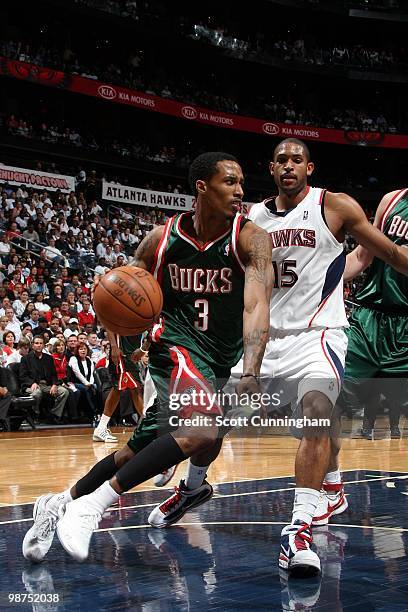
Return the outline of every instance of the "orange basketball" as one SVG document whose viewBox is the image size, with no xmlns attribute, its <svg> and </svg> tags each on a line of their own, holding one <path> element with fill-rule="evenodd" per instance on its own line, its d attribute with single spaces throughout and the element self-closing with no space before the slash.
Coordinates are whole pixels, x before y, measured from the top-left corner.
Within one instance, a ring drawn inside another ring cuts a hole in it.
<svg viewBox="0 0 408 612">
<path fill-rule="evenodd" d="M 109 330 L 120 335 L 136 335 L 151 327 L 162 310 L 163 298 L 161 289 L 155 278 L 146 270 L 131 266 L 123 266 L 112 270 L 100 278 L 99 283 L 95 290 L 93 303 L 95 312 L 101 324 Z"/>
</svg>

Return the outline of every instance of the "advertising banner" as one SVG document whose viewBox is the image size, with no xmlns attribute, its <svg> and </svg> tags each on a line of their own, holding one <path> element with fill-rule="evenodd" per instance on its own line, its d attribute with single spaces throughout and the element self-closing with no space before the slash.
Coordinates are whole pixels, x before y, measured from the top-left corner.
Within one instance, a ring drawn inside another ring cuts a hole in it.
<svg viewBox="0 0 408 612">
<path fill-rule="evenodd" d="M 50 173 L 39 171 L 8 166 L 4 165 L 0 165 L 0 182 L 18 186 L 23 185 L 30 187 L 36 187 L 52 191 L 60 190 L 62 192 L 69 192 L 75 190 L 75 178 L 70 176 Z"/>
<path fill-rule="evenodd" d="M 106 84 L 99 81 L 15 60 L 11 60 L 0 56 L 0 75 L 9 76 L 24 80 L 71 91 L 109 101 L 113 103 L 123 104 L 180 118 L 187 121 L 282 138 L 291 137 L 320 142 L 396 148 L 408 148 L 408 135 L 388 134 L 376 131 L 331 129 L 322 127 L 280 123 L 270 119 L 262 119 L 220 112 L 191 104 L 187 104 L 119 86 Z"/>
</svg>

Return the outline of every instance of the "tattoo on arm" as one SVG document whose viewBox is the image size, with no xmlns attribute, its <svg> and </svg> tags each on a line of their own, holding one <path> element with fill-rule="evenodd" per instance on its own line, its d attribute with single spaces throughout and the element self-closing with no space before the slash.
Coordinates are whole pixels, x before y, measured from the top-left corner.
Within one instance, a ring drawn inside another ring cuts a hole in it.
<svg viewBox="0 0 408 612">
<path fill-rule="evenodd" d="M 259 373 L 260 368 L 265 348 L 265 344 L 269 334 L 269 328 L 264 329 L 262 328 L 257 328 L 245 334 L 243 338 L 244 346 L 244 358 L 247 365 L 246 367 L 252 372 Z"/>
<path fill-rule="evenodd" d="M 245 276 L 244 311 L 244 332 L 243 336 L 244 346 L 244 372 L 258 374 L 269 333 L 269 307 L 271 291 L 273 281 L 272 250 L 270 239 L 267 232 L 258 228 L 249 236 L 247 253 L 248 259 Z"/>
<path fill-rule="evenodd" d="M 137 248 L 134 258 L 130 259 L 129 265 L 139 267 L 150 270 L 153 264 L 154 257 L 155 251 L 158 241 L 157 233 L 154 230 L 148 233 Z"/>
<path fill-rule="evenodd" d="M 253 330 L 248 333 L 244 334 L 243 340 L 244 342 L 244 346 L 249 348 L 250 347 L 258 347 L 263 346 L 265 335 L 269 333 L 269 328 L 264 329 L 260 328 L 256 328 L 258 329 Z"/>
<path fill-rule="evenodd" d="M 248 250 L 249 259 L 246 280 L 250 281 L 254 280 L 261 283 L 265 283 L 268 271 L 271 261 L 271 246 L 269 237 L 266 232 L 262 231 L 263 232 L 254 232 L 249 241 L 249 252 Z"/>
</svg>

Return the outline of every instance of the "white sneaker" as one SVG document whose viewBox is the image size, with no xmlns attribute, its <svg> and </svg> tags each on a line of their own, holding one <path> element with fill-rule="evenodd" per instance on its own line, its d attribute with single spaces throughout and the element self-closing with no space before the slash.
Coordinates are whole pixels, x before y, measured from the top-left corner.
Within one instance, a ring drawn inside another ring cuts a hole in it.
<svg viewBox="0 0 408 612">
<path fill-rule="evenodd" d="M 27 531 L 22 544 L 22 548 L 23 556 L 27 559 L 34 562 L 39 562 L 43 560 L 51 546 L 53 540 L 58 519 L 58 514 L 47 509 L 46 504 L 53 496 L 52 492 L 39 497 L 34 504 L 33 513 L 34 525 Z"/>
<path fill-rule="evenodd" d="M 52 575 L 45 565 L 37 566 L 30 565 L 23 570 L 21 579 L 27 593 L 35 595 L 31 600 L 32 612 L 57 612 L 61 609 L 58 595 L 55 591 Z M 52 595 L 55 595 L 55 601 L 52 601 Z"/>
<path fill-rule="evenodd" d="M 112 443 L 118 442 L 118 438 L 112 435 L 111 431 L 107 428 L 97 428 L 94 430 L 93 437 L 93 441 L 97 442 L 101 442 Z"/>
<path fill-rule="evenodd" d="M 318 556 L 311 548 L 313 540 L 310 526 L 300 521 L 295 521 L 294 523 L 283 528 L 281 535 L 281 540 L 279 560 L 279 567 L 289 572 L 291 576 L 303 578 L 315 576 L 320 572 L 321 568 L 320 560 Z"/>
<path fill-rule="evenodd" d="M 98 528 L 98 525 L 101 519 L 101 514 L 99 513 L 86 502 L 85 498 L 80 498 L 67 504 L 65 508 L 65 513 L 57 525 L 57 535 L 64 549 L 77 561 L 81 562 L 88 558 L 90 541 L 94 530 Z"/>
<path fill-rule="evenodd" d="M 312 526 L 319 526 L 328 524 L 331 516 L 340 514 L 348 508 L 348 503 L 344 493 L 344 487 L 342 483 L 338 484 L 328 484 L 324 483 L 314 517 L 313 516 Z"/>
<path fill-rule="evenodd" d="M 173 477 L 177 469 L 178 465 L 176 465 L 160 473 L 153 478 L 153 482 L 156 487 L 162 487 L 166 485 Z"/>
</svg>

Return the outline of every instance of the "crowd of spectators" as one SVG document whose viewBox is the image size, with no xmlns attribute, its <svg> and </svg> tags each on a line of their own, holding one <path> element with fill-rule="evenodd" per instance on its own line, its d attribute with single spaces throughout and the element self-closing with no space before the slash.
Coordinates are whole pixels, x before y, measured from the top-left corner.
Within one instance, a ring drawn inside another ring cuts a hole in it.
<svg viewBox="0 0 408 612">
<path fill-rule="evenodd" d="M 240 96 L 219 93 L 223 88 L 215 76 L 203 87 L 202 79 L 192 75 L 181 82 L 177 73 L 167 72 L 165 79 L 143 70 L 143 52 L 133 54 L 124 65 L 118 66 L 112 62 L 107 65 L 96 61 L 91 68 L 70 49 L 58 49 L 44 46 L 38 42 L 14 41 L 0 41 L 0 55 L 45 66 L 58 68 L 67 72 L 113 84 L 124 86 L 150 94 L 173 99 L 189 104 L 197 104 L 215 110 L 228 113 L 255 116 L 287 124 L 308 125 L 349 130 L 379 131 L 393 133 L 404 131 L 407 127 L 405 118 L 394 117 L 382 110 L 378 112 L 362 107 L 332 106 L 317 110 L 296 101 L 293 96 L 283 93 L 279 96 L 265 96 L 257 92 L 249 100 Z M 83 132 L 76 126 L 62 128 L 52 121 L 34 127 L 30 124 L 14 126 L 20 135 L 30 137 L 34 132 L 37 137 L 49 142 L 64 142 L 77 147 L 83 146 L 93 150 L 108 149 L 124 157 L 142 157 L 164 162 L 184 159 L 183 155 L 175 157 L 170 146 L 153 151 L 143 143 L 127 140 L 101 143 L 99 138 L 87 130 Z M 273 44 L 274 52 L 286 60 L 294 59 L 311 62 L 316 55 L 307 54 L 304 41 L 299 39 L 294 41 L 277 40 Z M 367 62 L 378 61 L 385 53 L 393 63 L 390 52 L 356 48 L 350 54 L 365 57 Z M 346 47 L 338 45 L 333 47 L 329 54 L 333 63 L 349 63 L 350 52 Z"/>
<path fill-rule="evenodd" d="M 138 21 L 146 15 L 154 15 L 149 3 L 148 0 L 127 0 L 123 1 L 107 0 L 73 0 L 76 5 L 82 5 L 94 9 L 109 13 L 127 19 L 133 19 L 134 21 Z"/>
<path fill-rule="evenodd" d="M 161 164 L 170 164 L 182 167 L 187 167 L 191 160 L 186 151 L 177 156 L 175 146 L 161 145 L 156 148 L 144 142 L 131 138 L 121 139 L 117 138 L 110 140 L 105 137 L 96 137 L 88 128 L 73 126 L 67 127 L 65 123 L 57 120 L 37 120 L 27 117 L 18 117 L 12 114 L 3 119 L 3 128 L 6 134 L 41 141 L 46 143 L 55 144 L 93 151 L 97 151 L 117 155 L 124 159 L 140 159 L 155 162 Z M 175 185 L 170 191 L 176 189 Z"/>
<path fill-rule="evenodd" d="M 347 65 L 374 70 L 380 69 L 387 70 L 392 66 L 408 63 L 407 50 L 405 46 L 393 49 L 389 49 L 370 47 L 363 44 L 354 45 L 334 44 L 327 46 L 315 44 L 308 44 L 301 37 L 295 40 L 284 39 L 273 42 L 272 47 L 275 56 L 281 57 L 286 61 L 301 61 L 319 66 L 326 65 Z M 257 35 L 257 44 L 252 44 L 250 35 L 245 38 L 236 33 L 231 32 L 228 26 L 224 24 L 213 27 L 204 21 L 200 21 L 192 25 L 191 38 L 198 40 L 204 40 L 213 45 L 229 51 L 236 57 L 243 58 L 251 55 L 255 56 L 264 54 L 265 36 Z M 146 2 L 103 2 L 99 0 L 75 0 L 77 4 L 81 4 L 120 16 L 138 21 L 146 15 L 159 17 L 160 10 Z M 400 0 L 336 0 L 338 8 L 358 8 L 366 10 L 394 11 L 400 8 Z M 327 4 L 322 0 L 309 0 L 309 4 Z M 182 22 L 189 22 L 189 17 L 181 17 Z M 214 21 L 213 16 L 209 20 Z"/>
<path fill-rule="evenodd" d="M 122 2 L 118 0 L 73 0 L 75 4 L 85 6 L 116 15 L 127 19 L 128 18 L 138 21 L 146 16 L 150 16 L 159 17 L 158 12 L 151 3 L 146 0 L 133 0 Z M 400 0 L 330 0 L 338 8 L 349 9 L 356 8 L 368 10 L 398 10 L 401 6 Z M 327 5 L 327 0 L 305 0 L 305 5 Z"/>
<path fill-rule="evenodd" d="M 153 226 L 165 222 L 165 213 L 158 210 L 142 210 L 136 215 L 127 208 L 118 211 L 117 217 L 111 219 L 95 198 L 97 181 L 94 171 L 87 177 L 82 170 L 76 192 L 67 193 L 41 191 L 23 186 L 17 188 L 4 184 L 1 191 L 0 214 L 0 362 L 2 367 L 21 361 L 20 376 L 23 391 L 30 393 L 38 400 L 37 418 L 53 423 L 73 422 L 84 419 L 90 423 L 100 409 L 95 402 L 94 368 L 101 364 L 106 367 L 109 348 L 104 332 L 97 324 L 90 298 L 94 273 L 102 273 L 128 263 L 141 239 Z"/>
<path fill-rule="evenodd" d="M 241 59 L 245 57 L 261 58 L 270 55 L 288 62 L 303 62 L 311 65 L 322 66 L 345 66 L 370 70 L 382 70 L 387 71 L 391 67 L 396 68 L 398 64 L 405 66 L 408 62 L 407 50 L 404 46 L 395 49 L 380 47 L 371 47 L 363 44 L 349 45 L 333 42 L 327 46 L 315 43 L 311 43 L 301 37 L 279 39 L 275 40 L 273 36 L 266 44 L 264 37 L 259 32 L 256 37 L 258 42 L 252 44 L 250 40 L 243 40 L 231 35 L 227 27 L 223 25 L 213 28 L 202 22 L 194 25 L 190 36 L 195 40 L 206 41 L 211 44 L 229 51 L 235 56 Z"/>
<path fill-rule="evenodd" d="M 155 147 L 133 137 L 122 139 L 118 137 L 111 142 L 106 137 L 102 137 L 100 143 L 91 135 L 88 128 L 67 127 L 66 123 L 60 121 L 32 119 L 27 113 L 23 116 L 14 115 L 4 116 L 0 115 L 0 132 L 25 139 L 36 140 L 52 144 L 59 144 L 70 148 L 73 152 L 79 149 L 102 152 L 109 155 L 116 154 L 122 161 L 132 160 L 149 161 L 162 165 L 173 166 L 184 171 L 190 164 L 196 151 L 205 146 L 203 142 L 194 141 L 190 132 L 188 144 L 180 144 L 179 134 L 174 136 L 177 142 L 170 145 L 162 145 L 155 150 Z M 375 189 L 380 182 L 387 186 L 388 174 L 387 166 L 367 170 L 357 165 L 351 167 L 340 183 L 337 174 L 332 178 L 337 189 L 341 188 L 347 190 Z M 145 189 L 174 193 L 188 193 L 189 189 L 184 179 L 177 179 L 151 178 L 146 182 L 142 182 L 138 186 Z M 246 172 L 260 175 L 264 173 L 264 165 L 260 166 L 256 159 L 252 156 L 247 159 L 239 153 L 237 157 L 241 159 Z M 61 170 L 54 162 L 38 168 L 52 173 L 75 174 L 76 170 L 65 167 Z M 342 123 L 340 114 L 333 111 L 334 117 L 331 127 L 344 128 L 353 124 L 353 112 L 349 116 L 349 123 Z M 113 175 L 109 177 L 105 175 L 106 180 L 127 184 L 126 176 L 117 177 Z M 366 129 L 372 120 L 366 115 L 360 114 L 359 121 Z M 268 196 L 257 191 L 250 196 L 258 200 Z M 292 117 L 293 107 L 286 112 Z M 167 136 L 168 141 L 173 140 L 170 132 Z M 277 105 L 270 104 L 273 112 Z M 307 123 L 306 117 L 300 114 L 301 118 Z M 270 154 L 266 151 L 260 157 Z M 72 133 L 76 136 L 71 139 Z"/>
</svg>

